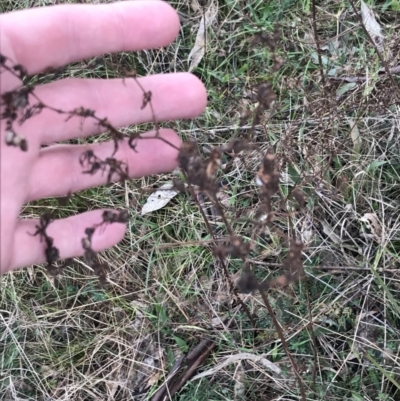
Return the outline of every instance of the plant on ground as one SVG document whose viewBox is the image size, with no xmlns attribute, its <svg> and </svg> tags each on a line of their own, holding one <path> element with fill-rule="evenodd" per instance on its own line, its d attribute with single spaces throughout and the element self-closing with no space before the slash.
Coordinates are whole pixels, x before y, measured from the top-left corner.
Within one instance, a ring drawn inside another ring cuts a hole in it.
<svg viewBox="0 0 400 401">
<path fill-rule="evenodd" d="M 26 204 L 22 215 L 41 218 L 35 234 L 47 244 L 47 264 L 11 273 L 1 277 L 0 394 L 5 399 L 89 400 L 166 399 L 168 392 L 177 400 L 289 399 L 316 400 L 396 400 L 399 393 L 399 329 L 400 304 L 398 299 L 399 235 L 399 186 L 398 67 L 397 1 L 368 2 L 385 31 L 383 55 L 360 17 L 360 2 L 266 1 L 214 0 L 219 13 L 206 34 L 206 53 L 194 71 L 209 88 L 209 103 L 205 116 L 194 121 L 167 122 L 162 125 L 179 131 L 185 140 L 179 155 L 180 172 L 131 181 L 125 164 L 111 156 L 103 160 L 88 151 L 80 157 L 83 174 L 106 174 L 110 185 L 73 194 L 63 199 L 47 199 Z M 2 105 L 8 107 L 2 118 L 8 125 L 7 145 L 29 148 L 29 138 L 19 138 L 17 121 L 51 107 L 35 97 L 34 86 L 71 76 L 134 79 L 143 95 L 143 107 L 152 107 L 152 94 L 140 85 L 140 75 L 187 70 L 187 57 L 211 2 L 170 1 L 179 13 L 183 25 L 179 39 L 167 49 L 106 55 L 32 77 L 7 59 L 1 59 L 1 66 L 21 78 L 21 88 L 2 97 Z M 45 231 L 52 220 L 106 205 L 117 210 L 107 214 L 81 238 L 86 257 L 59 262 L 56 245 Z M 102 141 L 111 136 L 117 149 L 119 141 L 129 136 L 133 153 L 136 139 L 149 125 L 118 129 L 92 111 L 80 108 L 73 110 L 52 110 L 69 118 L 94 119 L 108 131 L 88 141 Z M 119 245 L 98 255 L 90 248 L 93 231 L 120 221 L 129 222 L 127 235 Z M 165 208 L 144 216 L 139 213 L 149 194 L 169 180 L 179 193 Z M 3 3 L 3 13 L 19 7 L 46 6 L 47 2 L 9 2 Z M 253 354 L 270 361 L 269 368 L 251 359 L 228 359 L 243 354 Z M 153 109 L 155 130 L 160 126 Z"/>
</svg>

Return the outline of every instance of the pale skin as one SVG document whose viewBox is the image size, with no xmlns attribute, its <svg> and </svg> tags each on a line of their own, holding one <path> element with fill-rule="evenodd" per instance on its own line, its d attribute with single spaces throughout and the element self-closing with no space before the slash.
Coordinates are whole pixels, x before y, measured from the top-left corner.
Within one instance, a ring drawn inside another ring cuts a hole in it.
<svg viewBox="0 0 400 401">
<path fill-rule="evenodd" d="M 57 67 L 87 58 L 109 53 L 165 47 L 174 40 L 179 30 L 179 19 L 177 14 L 167 3 L 157 0 L 127 1 L 104 5 L 63 5 L 39 8 L 0 15 L 0 53 L 26 68 L 29 74 L 39 73 L 49 67 Z M 59 141 L 95 135 L 104 131 L 94 120 L 86 119 L 83 125 L 81 119 L 74 117 L 66 122 L 63 116 L 46 109 L 17 128 L 19 133 L 28 139 L 28 152 L 5 145 L 5 121 L 0 121 L 0 273 L 45 262 L 45 243 L 28 234 L 36 231 L 37 219 L 20 219 L 19 215 L 23 205 L 29 201 L 51 197 L 62 196 L 106 183 L 107 174 L 83 175 L 78 156 L 91 147 L 100 158 L 110 157 L 114 149 L 113 141 L 92 145 L 57 145 Z M 64 79 L 37 87 L 34 92 L 44 103 L 63 110 L 71 110 L 82 107 L 94 110 L 101 119 L 107 117 L 115 128 L 152 121 L 150 107 L 141 110 L 143 95 L 133 79 L 126 79 L 124 84 L 121 79 L 100 80 L 94 79 Z M 205 87 L 195 76 L 186 73 L 156 75 L 140 78 L 140 82 L 145 89 L 152 92 L 152 102 L 158 121 L 193 118 L 201 114 L 206 106 L 207 99 Z M 161 128 L 160 133 L 173 147 L 158 139 L 139 139 L 136 153 L 129 148 L 127 141 L 120 142 L 115 158 L 127 161 L 131 178 L 170 171 L 176 168 L 178 149 L 182 141 L 174 131 Z M 99 223 L 104 210 L 93 210 L 51 223 L 47 230 L 60 252 L 61 259 L 83 255 L 81 239 L 85 237 L 84 229 Z M 106 225 L 94 234 L 92 243 L 94 251 L 101 251 L 118 243 L 125 234 L 126 224 L 117 223 Z M 4 71 L 0 76 L 0 93 L 14 90 L 21 81 Z M 154 132 L 144 134 L 153 136 Z"/>
</svg>

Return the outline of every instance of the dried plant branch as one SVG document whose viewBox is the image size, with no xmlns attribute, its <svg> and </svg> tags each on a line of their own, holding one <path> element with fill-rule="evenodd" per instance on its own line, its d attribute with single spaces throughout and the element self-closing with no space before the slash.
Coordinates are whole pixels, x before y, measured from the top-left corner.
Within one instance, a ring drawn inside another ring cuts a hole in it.
<svg viewBox="0 0 400 401">
<path fill-rule="evenodd" d="M 307 307 L 309 318 L 309 328 L 313 345 L 313 359 L 312 382 L 312 389 L 315 393 L 316 389 L 316 380 L 317 370 L 318 352 L 317 341 L 314 329 L 314 325 L 313 320 L 311 303 L 310 294 L 308 286 L 307 279 L 304 280 L 304 281 L 306 296 Z"/>
<path fill-rule="evenodd" d="M 199 344 L 182 359 L 179 359 L 179 363 L 175 365 L 167 379 L 151 399 L 151 401 L 165 401 L 171 399 L 183 386 L 191 377 L 204 360 L 211 352 L 214 348 L 216 344 L 214 341 L 208 338 L 203 338 Z"/>
<path fill-rule="evenodd" d="M 50 275 L 55 276 L 58 274 L 58 267 L 54 264 L 59 258 L 59 249 L 54 246 L 54 239 L 48 235 L 46 231 L 48 227 L 54 220 L 52 216 L 49 212 L 45 212 L 47 213 L 42 214 L 40 218 L 39 225 L 36 225 L 36 229 L 35 233 L 29 235 L 35 236 L 40 235 L 40 242 L 44 241 L 46 244 L 45 253 L 47 264 L 47 270 Z"/>
<path fill-rule="evenodd" d="M 286 354 L 290 360 L 292 365 L 293 370 L 295 374 L 299 387 L 302 401 L 307 401 L 305 389 L 303 380 L 298 370 L 297 364 L 289 350 L 283 331 L 268 300 L 268 298 L 264 290 L 265 289 L 260 288 L 259 290 L 264 303 L 273 321 L 274 325 Z"/>
<path fill-rule="evenodd" d="M 316 1 L 312 0 L 312 24 L 314 37 L 315 41 L 315 45 L 317 50 L 318 59 L 318 63 L 320 72 L 321 80 L 323 87 L 325 88 L 326 81 L 324 72 L 323 67 L 321 50 L 320 45 L 319 37 L 317 29 L 317 20 Z"/>
</svg>

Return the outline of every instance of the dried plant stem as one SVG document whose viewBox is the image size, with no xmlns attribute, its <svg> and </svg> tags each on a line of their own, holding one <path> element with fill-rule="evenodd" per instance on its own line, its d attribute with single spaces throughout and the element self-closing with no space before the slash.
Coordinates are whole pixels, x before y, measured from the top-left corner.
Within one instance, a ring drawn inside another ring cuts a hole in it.
<svg viewBox="0 0 400 401">
<path fill-rule="evenodd" d="M 316 16 L 317 12 L 316 11 L 316 7 L 315 0 L 313 0 L 312 3 L 312 20 L 313 32 L 315 41 L 316 49 L 317 47 L 318 62 L 321 78 L 322 83 L 324 88 L 325 88 L 325 84 L 326 82 L 324 73 L 323 68 L 321 52 L 318 33 L 317 31 Z"/>
<path fill-rule="evenodd" d="M 292 355 L 289 350 L 284 334 L 280 325 L 268 300 L 266 292 L 260 287 L 259 290 L 264 303 L 272 319 L 286 354 L 290 360 L 299 386 L 302 401 L 307 401 L 305 392 L 304 383 L 298 371 L 296 363 Z"/>
<path fill-rule="evenodd" d="M 172 369 L 165 382 L 159 389 L 151 399 L 151 401 L 161 401 L 170 400 L 176 392 L 180 390 L 185 383 L 189 380 L 199 366 L 215 347 L 215 342 L 206 337 L 185 357 L 181 358 L 176 362 L 176 366 Z M 179 374 L 182 364 L 187 365 L 183 368 L 183 372 Z"/>
<path fill-rule="evenodd" d="M 309 315 L 309 328 L 313 344 L 313 357 L 314 359 L 313 363 L 312 380 L 313 386 L 312 388 L 314 392 L 316 388 L 316 384 L 317 362 L 318 358 L 317 347 L 317 343 L 315 334 L 314 329 L 312 311 L 308 285 L 307 279 L 304 280 L 305 287 L 307 306 L 308 313 Z"/>
<path fill-rule="evenodd" d="M 249 309 L 242 300 L 239 296 L 238 292 L 233 283 L 230 277 L 230 275 L 226 265 L 225 260 L 220 254 L 218 257 L 225 276 L 228 282 L 230 290 L 235 296 L 238 302 L 242 307 L 249 319 L 253 327 L 256 327 L 256 324 Z M 206 225 L 208 232 L 212 236 L 213 240 L 215 246 L 217 246 L 218 241 L 206 215 L 205 214 L 203 209 L 200 204 L 198 199 L 185 171 L 183 171 L 184 176 L 189 188 L 190 193 L 192 197 L 196 203 Z"/>
</svg>

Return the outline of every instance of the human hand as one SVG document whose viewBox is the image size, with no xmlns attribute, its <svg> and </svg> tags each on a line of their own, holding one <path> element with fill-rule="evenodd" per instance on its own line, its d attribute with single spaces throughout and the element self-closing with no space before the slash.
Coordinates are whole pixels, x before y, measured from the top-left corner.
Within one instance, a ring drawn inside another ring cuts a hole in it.
<svg viewBox="0 0 400 401">
<path fill-rule="evenodd" d="M 48 109 L 43 110 L 17 127 L 18 133 L 28 140 L 28 151 L 24 152 L 18 148 L 5 145 L 6 123 L 0 120 L 0 273 L 30 265 L 45 262 L 45 243 L 37 236 L 29 235 L 36 231 L 37 219 L 18 219 L 21 208 L 25 202 L 48 197 L 61 196 L 106 183 L 107 177 L 101 174 L 83 174 L 79 159 L 84 150 L 93 149 L 98 157 L 104 159 L 111 156 L 114 150 L 113 141 L 91 145 L 57 145 L 56 142 L 93 135 L 104 131 L 95 120 L 86 119 L 82 127 L 82 120 L 76 117 L 69 119 Z M 175 11 L 166 3 L 157 0 L 120 2 L 106 5 L 60 5 L 21 11 L 0 15 L 0 52 L 16 64 L 24 66 L 30 74 L 38 73 L 49 67 L 57 67 L 89 57 L 121 51 L 132 51 L 167 46 L 179 32 L 179 20 Z M 63 110 L 73 110 L 81 107 L 96 111 L 96 116 L 108 119 L 115 128 L 153 120 L 149 106 L 141 110 L 143 94 L 133 79 L 112 79 L 108 80 L 88 79 L 63 79 L 34 88 L 35 94 L 45 104 Z M 206 104 L 206 89 L 195 76 L 187 73 L 155 75 L 138 79 L 146 91 L 152 91 L 152 103 L 158 121 L 195 117 L 204 111 Z M 120 142 L 114 158 L 127 162 L 131 178 L 169 171 L 176 167 L 180 139 L 173 130 L 160 129 L 160 135 L 175 146 L 175 148 L 158 139 L 138 139 L 135 153 L 128 145 L 127 140 Z M 85 229 L 99 223 L 104 210 L 96 210 L 52 222 L 46 232 L 53 239 L 62 259 L 83 255 L 81 239 L 85 237 Z M 94 251 L 100 251 L 115 244 L 123 238 L 126 224 L 109 224 L 93 234 L 92 245 Z M 0 67 L 0 89 L 2 95 L 20 86 L 21 82 L 14 76 Z M 154 136 L 154 131 L 143 135 Z"/>
</svg>

